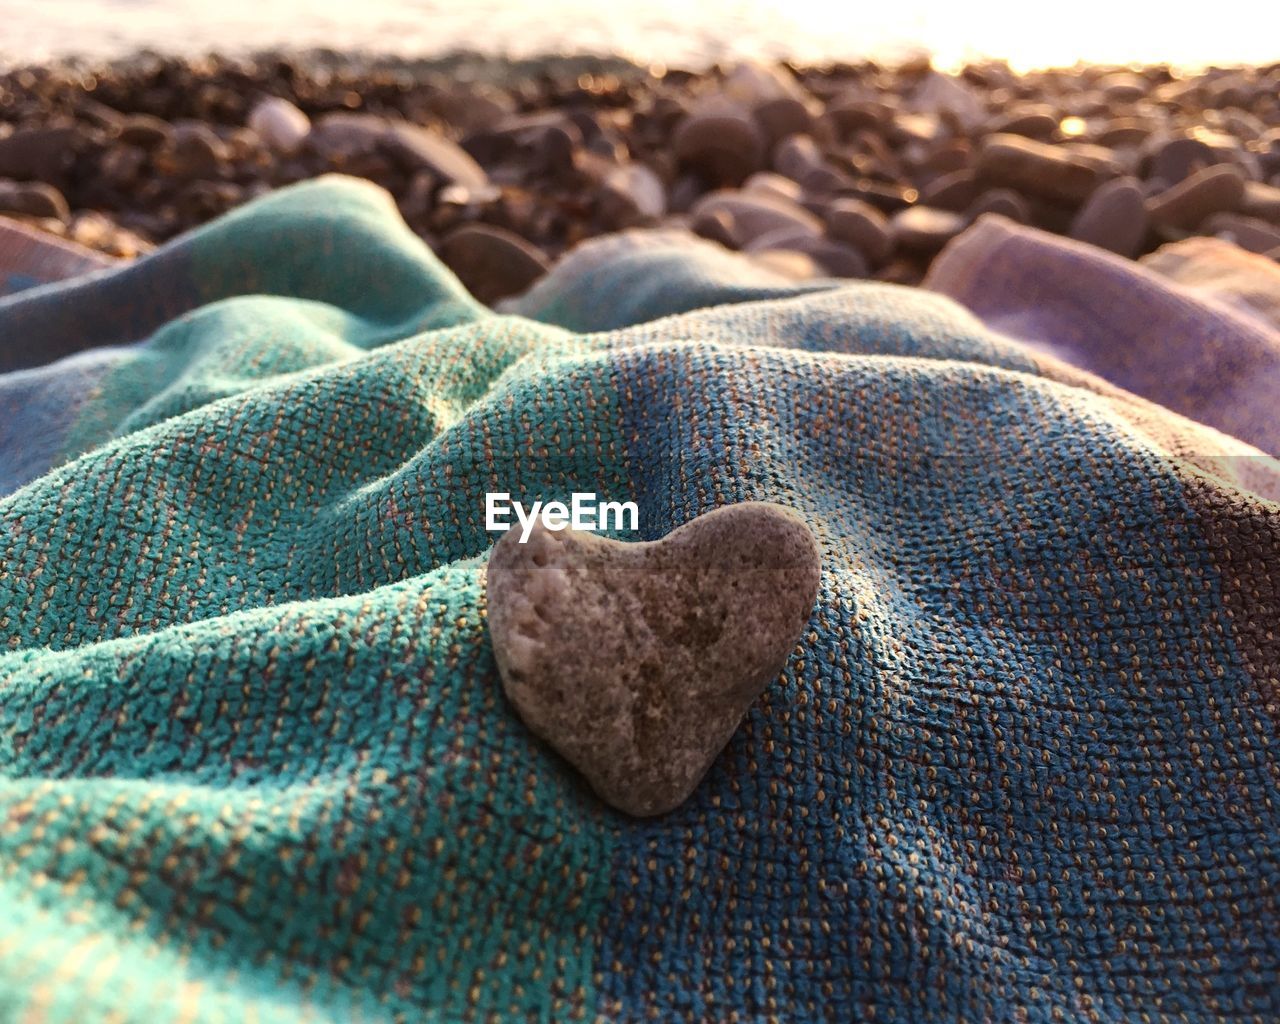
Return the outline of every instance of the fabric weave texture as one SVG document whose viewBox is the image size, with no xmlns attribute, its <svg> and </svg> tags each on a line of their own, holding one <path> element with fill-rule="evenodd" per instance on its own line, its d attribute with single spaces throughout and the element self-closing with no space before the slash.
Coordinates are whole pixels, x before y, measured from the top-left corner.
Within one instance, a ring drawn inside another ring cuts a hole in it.
<svg viewBox="0 0 1280 1024">
<path fill-rule="evenodd" d="M 548 1021 L 1207 1022 L 1280 1020 L 1280 510 L 1274 462 L 1255 449 L 992 331 L 945 296 L 866 282 L 791 286 L 709 246 L 658 237 L 589 246 L 502 315 L 475 303 L 372 186 L 333 177 L 270 195 L 124 268 L 22 291 L 0 303 L 0 460 L 9 482 L 0 515 L 0 1019 L 55 1022 Z M 659 819 L 634 821 L 606 808 L 515 716 L 502 693 L 485 627 L 486 491 L 552 501 L 579 490 L 637 503 L 645 540 L 725 503 L 762 499 L 792 506 L 818 535 L 825 565 L 819 600 L 801 643 L 688 803 Z"/>
</svg>

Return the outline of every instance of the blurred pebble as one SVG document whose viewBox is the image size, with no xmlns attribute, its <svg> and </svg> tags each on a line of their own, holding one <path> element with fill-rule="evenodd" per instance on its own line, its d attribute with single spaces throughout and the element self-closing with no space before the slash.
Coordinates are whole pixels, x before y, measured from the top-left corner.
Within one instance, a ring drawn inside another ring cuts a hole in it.
<svg viewBox="0 0 1280 1024">
<path fill-rule="evenodd" d="M 65 223 L 69 217 L 69 209 L 66 200 L 59 190 L 48 184 L 37 182 L 22 182 L 0 179 L 0 214 L 15 214 L 33 217 L 54 219 Z"/>
<path fill-rule="evenodd" d="M 441 248 L 442 258 L 476 299 L 490 306 L 499 299 L 523 292 L 549 268 L 549 262 L 539 250 L 524 239 L 509 231 L 486 224 L 469 224 L 458 228 L 444 238 Z"/>
<path fill-rule="evenodd" d="M 985 139 L 979 154 L 978 179 L 997 185 L 1012 187 L 1022 192 L 1062 201 L 1079 201 L 1085 199 L 1108 175 L 1108 168 L 1097 160 L 1058 147 L 1032 141 L 1016 135 L 998 134 Z"/>
<path fill-rule="evenodd" d="M 1129 258 L 1136 256 L 1141 249 L 1149 227 L 1143 192 L 1135 179 L 1124 177 L 1103 184 L 1089 197 L 1072 222 L 1069 232 L 1071 238 L 1092 244 Z"/>
<path fill-rule="evenodd" d="M 1162 226 L 1190 230 L 1210 214 L 1236 210 L 1243 200 L 1245 179 L 1238 167 L 1223 164 L 1204 168 L 1147 201 L 1147 211 L 1152 221 Z"/>
<path fill-rule="evenodd" d="M 825 217 L 827 233 L 833 239 L 850 244 L 876 266 L 882 265 L 890 257 L 893 247 L 893 238 L 887 218 L 877 209 L 858 199 L 843 198 L 835 200 L 827 207 Z"/>
<path fill-rule="evenodd" d="M 310 131 L 310 120 L 297 106 L 287 100 L 276 97 L 270 97 L 259 102 L 250 113 L 247 124 L 269 148 L 280 153 L 289 154 L 296 152 Z"/>
<path fill-rule="evenodd" d="M 891 229 L 897 246 L 903 250 L 932 255 L 968 226 L 968 220 L 963 215 L 950 211 L 923 206 L 912 206 L 891 217 Z"/>
<path fill-rule="evenodd" d="M 1280 228 L 1260 219 L 1231 213 L 1217 213 L 1207 217 L 1200 227 L 1202 231 L 1231 241 L 1247 251 L 1259 254 L 1264 254 L 1280 245 Z"/>
</svg>

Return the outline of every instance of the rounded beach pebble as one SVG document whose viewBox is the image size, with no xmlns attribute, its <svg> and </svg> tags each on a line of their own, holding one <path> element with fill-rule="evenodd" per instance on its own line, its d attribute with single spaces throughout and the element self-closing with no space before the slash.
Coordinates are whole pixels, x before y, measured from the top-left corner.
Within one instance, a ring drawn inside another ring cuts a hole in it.
<svg viewBox="0 0 1280 1024">
<path fill-rule="evenodd" d="M 715 509 L 654 542 L 622 542 L 580 531 L 551 531 L 540 519 L 523 545 L 517 528 L 506 533 L 492 550 L 487 571 L 489 633 L 506 694 L 527 726 L 576 768 L 604 801 L 634 816 L 656 815 L 674 809 L 692 793 L 758 696 L 781 672 L 812 612 L 821 574 L 819 549 L 810 528 L 790 510 L 774 504 L 750 502 Z"/>
</svg>

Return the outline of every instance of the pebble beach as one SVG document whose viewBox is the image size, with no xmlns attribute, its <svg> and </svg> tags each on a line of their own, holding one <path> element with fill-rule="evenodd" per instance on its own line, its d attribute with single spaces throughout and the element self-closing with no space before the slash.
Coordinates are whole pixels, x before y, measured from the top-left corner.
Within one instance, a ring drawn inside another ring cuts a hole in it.
<svg viewBox="0 0 1280 1024">
<path fill-rule="evenodd" d="M 940 72 L 926 59 L 803 66 L 755 60 L 694 71 L 591 58 L 517 62 L 464 57 L 415 63 L 276 53 L 252 57 L 143 56 L 96 63 L 59 61 L 0 73 L 0 214 L 106 254 L 131 258 L 274 188 L 332 172 L 364 177 L 390 191 L 406 221 L 481 300 L 492 302 L 528 289 L 560 255 L 587 238 L 635 226 L 683 228 L 742 252 L 791 277 L 864 278 L 918 285 L 942 246 L 988 212 L 1134 258 L 1192 234 L 1215 235 L 1280 260 L 1280 64 L 1182 73 L 1171 67 L 1086 66 L 1021 74 L 994 60 Z"/>
</svg>

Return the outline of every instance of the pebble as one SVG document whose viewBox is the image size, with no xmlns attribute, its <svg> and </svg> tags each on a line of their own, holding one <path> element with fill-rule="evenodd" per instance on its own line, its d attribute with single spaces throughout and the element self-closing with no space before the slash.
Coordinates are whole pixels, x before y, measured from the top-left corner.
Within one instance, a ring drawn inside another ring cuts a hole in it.
<svg viewBox="0 0 1280 1024">
<path fill-rule="evenodd" d="M 838 140 L 843 140 L 854 132 L 867 129 L 879 129 L 894 116 L 895 107 L 881 100 L 868 98 L 858 91 L 830 102 L 821 120 L 830 127 Z"/>
<path fill-rule="evenodd" d="M 826 271 L 814 258 L 802 252 L 792 249 L 771 249 L 748 254 L 747 258 L 757 265 L 785 277 L 801 280 L 806 280 L 823 277 Z"/>
<path fill-rule="evenodd" d="M 987 213 L 1000 215 L 1018 223 L 1026 224 L 1032 220 L 1032 212 L 1026 200 L 1018 193 L 1012 190 L 1003 188 L 995 188 L 984 192 L 964 211 L 967 220 L 971 222 Z"/>
<path fill-rule="evenodd" d="M 171 140 L 162 157 L 164 169 L 169 173 L 180 177 L 193 178 L 206 178 L 216 175 L 219 168 L 228 158 L 228 147 L 208 126 L 198 123 L 185 123 L 175 126 Z"/>
<path fill-rule="evenodd" d="M 122 144 L 114 146 L 103 154 L 99 166 L 103 177 L 117 187 L 128 187 L 138 179 L 147 161 L 147 153 L 137 145 Z"/>
<path fill-rule="evenodd" d="M 1089 197 L 1072 222 L 1069 232 L 1071 238 L 1092 244 L 1126 257 L 1133 258 L 1140 252 L 1149 230 L 1149 220 L 1140 183 L 1132 177 L 1122 177 L 1103 184 Z"/>
<path fill-rule="evenodd" d="M 1094 88 L 1099 90 L 1107 100 L 1116 103 L 1131 103 L 1145 97 L 1150 87 L 1146 81 L 1137 75 L 1129 72 L 1115 72 L 1103 76 L 1094 83 Z"/>
<path fill-rule="evenodd" d="M 9 161 L 8 178 L 52 184 L 74 211 L 94 211 L 157 242 L 265 191 L 335 169 L 366 177 L 391 191 L 411 227 L 434 246 L 458 225 L 478 220 L 502 226 L 555 256 L 587 235 L 684 214 L 716 187 L 739 184 L 748 197 L 774 199 L 826 221 L 834 200 L 857 198 L 888 215 L 915 204 L 973 218 L 992 212 L 1062 234 L 1077 232 L 1129 252 L 1140 229 L 1097 209 L 1128 195 L 1128 218 L 1136 218 L 1130 189 L 1102 190 L 1106 181 L 1131 176 L 1158 213 L 1176 186 L 1208 167 L 1234 164 L 1246 178 L 1238 206 L 1217 212 L 1280 225 L 1280 71 L 1269 69 L 1172 77 L 1167 69 L 1094 69 L 1019 75 L 993 64 L 971 65 L 959 76 L 861 63 L 818 70 L 754 61 L 720 70 L 590 84 L 558 71 L 520 82 L 479 84 L 441 78 L 406 88 L 412 79 L 359 67 L 314 69 L 305 62 L 247 65 L 214 57 L 195 65 L 158 56 L 145 67 L 116 66 L 52 76 L 0 71 L 0 94 L 7 112 L 0 126 L 0 161 Z M 848 239 L 800 228 L 793 244 L 815 247 L 822 238 L 858 249 L 881 278 L 917 282 L 928 254 L 883 252 L 883 237 L 853 217 Z M 760 212 L 735 207 L 683 218 L 697 230 L 733 246 L 758 244 Z M 685 139 L 686 156 L 676 157 L 672 135 L 701 126 L 730 125 L 712 142 Z M 1157 222 L 1156 236 L 1180 238 L 1186 227 Z M 461 131 L 470 166 L 448 149 Z M 809 255 L 793 250 L 788 258 L 822 269 Z M 66 233 L 64 222 L 46 216 L 47 230 Z M 92 245 L 114 245 L 103 231 L 95 231 Z M 998 149 L 1020 134 L 1012 155 Z M 31 200 L 48 212 L 48 198 Z"/>
<path fill-rule="evenodd" d="M 608 207 L 606 213 L 617 226 L 622 227 L 663 217 L 667 209 L 667 199 L 663 183 L 655 172 L 643 164 L 628 163 L 608 169 L 603 178 L 602 203 Z"/>
<path fill-rule="evenodd" d="M 492 184 L 474 185 L 451 184 L 440 187 L 435 196 L 439 203 L 461 207 L 479 207 L 491 205 L 498 202 L 502 197 L 502 190 Z M 418 171 L 413 180 L 419 191 L 429 195 L 437 187 L 439 182 L 435 175 L 428 171 Z"/>
<path fill-rule="evenodd" d="M 790 97 L 779 97 L 766 101 L 755 107 L 752 113 L 757 124 L 764 134 L 767 146 L 771 147 L 789 135 L 809 132 L 813 125 L 813 117 L 807 105 L 800 100 Z"/>
<path fill-rule="evenodd" d="M 79 132 L 74 126 L 59 126 L 43 128 L 21 129 L 6 137 L 0 138 L 0 177 L 27 180 L 60 179 L 72 163 Z"/>
<path fill-rule="evenodd" d="M 438 132 L 404 122 L 394 122 L 389 125 L 383 141 L 383 148 L 409 172 L 427 171 L 444 183 L 479 188 L 488 184 L 488 176 L 482 167 L 461 147 Z"/>
<path fill-rule="evenodd" d="M 1240 212 L 1246 215 L 1268 221 L 1274 224 L 1280 224 L 1280 186 L 1250 181 L 1245 183 L 1243 196 L 1240 206 Z"/>
<path fill-rule="evenodd" d="M 775 228 L 749 239 L 742 246 L 742 251 L 748 253 L 770 250 L 783 250 L 805 251 L 805 243 L 818 240 L 811 230 L 805 226 L 789 225 Z"/>
<path fill-rule="evenodd" d="M 705 217 L 722 212 L 728 215 L 728 225 L 734 247 L 742 247 L 758 236 L 782 228 L 795 228 L 815 237 L 822 233 L 823 226 L 819 218 L 800 205 L 780 197 L 758 193 L 751 194 L 730 190 L 723 190 L 707 194 L 695 203 L 690 211 L 697 224 Z"/>
<path fill-rule="evenodd" d="M 908 208 L 893 216 L 890 223 L 896 245 L 903 250 L 929 255 L 936 253 L 949 241 L 965 229 L 969 223 L 966 217 L 955 212 L 917 205 Z"/>
<path fill-rule="evenodd" d="M 870 276 L 871 268 L 866 257 L 857 247 L 827 238 L 799 238 L 791 247 L 815 260 L 827 275 L 847 279 L 862 279 Z"/>
<path fill-rule="evenodd" d="M 377 149 L 388 130 L 388 121 L 383 117 L 362 113 L 335 112 L 323 115 L 314 121 L 306 143 L 322 156 L 335 163 L 341 163 L 363 154 L 369 153 Z"/>
<path fill-rule="evenodd" d="M 978 197 L 980 190 L 976 177 L 972 171 L 965 169 L 941 175 L 925 186 L 920 195 L 921 203 L 928 206 L 960 213 L 969 208 Z"/>
<path fill-rule="evenodd" d="M 525 170 L 529 172 L 560 177 L 569 175 L 575 167 L 575 155 L 584 145 L 582 130 L 573 118 L 559 111 L 551 111 L 521 115 L 503 120 L 493 132 L 507 147 L 514 146 L 514 151 L 508 150 L 502 158 L 509 159 L 518 155 Z M 482 163 L 486 162 L 482 156 L 476 156 Z"/>
<path fill-rule="evenodd" d="M 1247 251 L 1259 254 L 1265 254 L 1280 244 L 1280 228 L 1261 219 L 1230 213 L 1217 213 L 1207 217 L 1200 227 L 1204 232 L 1228 239 Z"/>
<path fill-rule="evenodd" d="M 814 172 L 823 168 L 825 162 L 821 151 L 812 136 L 801 134 L 794 134 L 781 141 L 773 150 L 772 163 L 774 171 L 786 178 L 802 183 Z"/>
<path fill-rule="evenodd" d="M 858 199 L 843 198 L 835 200 L 828 205 L 825 213 L 826 233 L 833 239 L 850 244 L 876 266 L 884 264 L 892 254 L 893 239 L 888 220 L 878 209 Z"/>
<path fill-rule="evenodd" d="M 1236 210 L 1243 200 L 1245 180 L 1242 171 L 1234 165 L 1222 164 L 1204 168 L 1147 201 L 1148 214 L 1153 222 L 1165 227 L 1192 230 L 1198 223 L 1211 214 Z"/>
<path fill-rule="evenodd" d="M 291 154 L 297 151 L 310 132 L 311 122 L 305 113 L 295 105 L 287 100 L 277 97 L 269 97 L 259 102 L 250 113 L 246 123 L 271 150 L 285 154 Z"/>
<path fill-rule="evenodd" d="M 64 223 L 68 221 L 70 213 L 66 200 L 60 191 L 52 186 L 41 182 L 21 182 L 9 180 L 0 180 L 0 214 L 10 214 L 55 219 Z"/>
<path fill-rule="evenodd" d="M 680 163 L 696 170 L 711 186 L 739 185 L 752 173 L 763 168 L 766 150 L 766 143 L 762 132 L 750 118 L 741 114 L 726 111 L 688 115 L 677 127 L 671 142 Z"/>
<path fill-rule="evenodd" d="M 1042 104 L 1019 107 L 992 122 L 987 129 L 989 133 L 1012 134 L 1038 140 L 1048 139 L 1058 130 L 1059 118 L 1054 109 Z"/>
<path fill-rule="evenodd" d="M 690 220 L 690 228 L 697 235 L 731 249 L 737 249 L 739 232 L 732 212 L 723 208 L 713 208 L 687 214 Z"/>
<path fill-rule="evenodd" d="M 947 115 L 966 132 L 977 128 L 985 118 L 986 108 L 981 95 L 961 78 L 931 70 L 917 85 L 910 98 L 910 107 L 917 111 Z"/>
<path fill-rule="evenodd" d="M 535 246 L 514 233 L 499 227 L 477 223 L 460 226 L 444 238 L 441 247 L 442 258 L 476 299 L 490 306 L 500 299 L 523 292 L 547 271 L 550 262 Z"/>
<path fill-rule="evenodd" d="M 1218 162 L 1213 151 L 1207 144 L 1193 137 L 1179 137 L 1161 141 L 1152 147 L 1147 160 L 1147 172 L 1149 177 L 1156 178 L 1168 185 L 1177 184 L 1198 170 Z"/>
<path fill-rule="evenodd" d="M 773 172 L 761 171 L 752 175 L 743 183 L 741 191 L 745 194 L 764 194 L 790 202 L 801 203 L 804 197 L 804 192 L 800 185 L 792 179 Z"/>
<path fill-rule="evenodd" d="M 687 800 L 739 726 L 749 707 L 782 672 L 812 613 L 821 575 L 821 555 L 811 530 L 789 509 L 766 503 L 742 503 L 707 512 L 657 541 L 631 544 L 573 530 L 550 531 L 540 519 L 523 545 L 518 530 L 508 531 L 493 548 L 486 571 L 488 629 L 504 691 L 526 726 L 576 769 L 601 799 L 629 815 L 650 816 L 668 812 Z"/>
<path fill-rule="evenodd" d="M 152 149 L 166 145 L 172 140 L 174 130 L 171 124 L 157 117 L 146 114 L 133 114 L 126 117 L 121 123 L 119 131 L 119 141 L 146 149 Z"/>
<path fill-rule="evenodd" d="M 781 65 L 757 60 L 747 60 L 737 64 L 726 74 L 723 84 L 723 95 L 729 100 L 750 109 L 779 98 L 787 98 L 803 101 L 806 94 L 793 75 Z"/>
<path fill-rule="evenodd" d="M 978 179 L 1056 201 L 1076 202 L 1087 198 L 1109 174 L 1110 168 L 1083 154 L 1009 134 L 998 134 L 987 137 L 980 151 L 978 163 Z"/>
<path fill-rule="evenodd" d="M 1097 137 L 1099 144 L 1109 148 L 1142 146 L 1152 135 L 1153 129 L 1150 124 L 1131 118 L 1120 118 L 1109 122 Z"/>
</svg>

